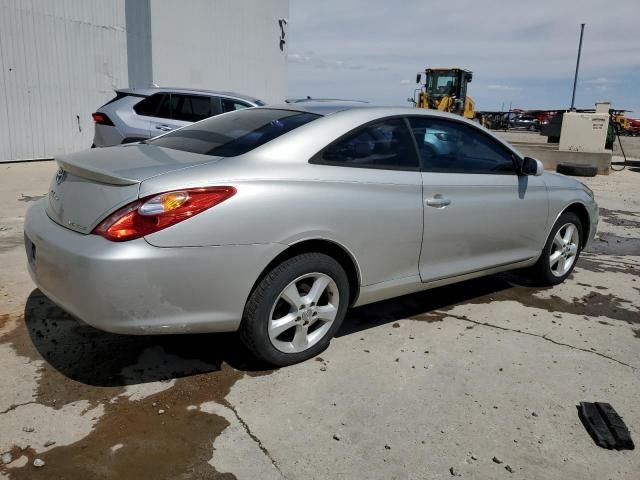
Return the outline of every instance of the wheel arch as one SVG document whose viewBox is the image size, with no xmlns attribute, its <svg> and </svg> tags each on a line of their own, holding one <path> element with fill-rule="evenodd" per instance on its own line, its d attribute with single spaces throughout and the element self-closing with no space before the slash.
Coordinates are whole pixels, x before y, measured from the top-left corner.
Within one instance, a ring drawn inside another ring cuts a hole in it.
<svg viewBox="0 0 640 480">
<path fill-rule="evenodd" d="M 349 283 L 349 306 L 353 305 L 356 301 L 359 295 L 360 289 L 360 271 L 357 263 L 351 252 L 343 246 L 334 241 L 320 238 L 302 240 L 292 244 L 272 260 L 267 265 L 262 271 L 251 288 L 251 293 L 255 289 L 262 279 L 276 266 L 286 260 L 300 254 L 313 252 L 326 254 L 339 262 L 346 272 Z"/>
<path fill-rule="evenodd" d="M 554 221 L 553 225 L 562 214 L 566 212 L 571 212 L 578 216 L 582 225 L 583 234 L 581 240 L 581 247 L 584 248 L 588 241 L 590 235 L 591 223 L 589 214 L 587 209 L 585 205 L 579 202 L 573 202 L 565 207 L 558 215 Z"/>
</svg>

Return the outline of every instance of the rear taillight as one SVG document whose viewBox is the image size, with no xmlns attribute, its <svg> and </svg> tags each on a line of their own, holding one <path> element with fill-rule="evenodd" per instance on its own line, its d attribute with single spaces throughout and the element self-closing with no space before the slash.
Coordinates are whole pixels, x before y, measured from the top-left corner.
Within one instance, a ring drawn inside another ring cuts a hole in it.
<svg viewBox="0 0 640 480">
<path fill-rule="evenodd" d="M 92 232 L 111 241 L 126 241 L 142 237 L 163 229 L 187 219 L 226 200 L 234 195 L 236 191 L 235 187 L 226 186 L 222 187 L 209 187 L 167 192 L 138 200 L 120 209 L 102 221 Z"/>
<path fill-rule="evenodd" d="M 93 119 L 96 124 L 113 126 L 114 125 L 110 118 L 105 114 L 103 113 L 97 112 L 93 112 L 92 115 Z"/>
</svg>

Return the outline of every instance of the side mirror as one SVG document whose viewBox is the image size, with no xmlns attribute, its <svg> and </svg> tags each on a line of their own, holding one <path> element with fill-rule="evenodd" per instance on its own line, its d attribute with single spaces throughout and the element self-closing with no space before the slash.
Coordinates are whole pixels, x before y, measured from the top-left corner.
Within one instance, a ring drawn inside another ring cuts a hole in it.
<svg viewBox="0 0 640 480">
<path fill-rule="evenodd" d="M 537 176 L 542 175 L 544 171 L 544 167 L 541 161 L 530 157 L 525 157 L 521 164 L 520 172 L 522 175 Z"/>
<path fill-rule="evenodd" d="M 418 73 L 416 76 L 416 82 L 417 84 L 420 83 L 421 79 L 421 73 Z"/>
</svg>

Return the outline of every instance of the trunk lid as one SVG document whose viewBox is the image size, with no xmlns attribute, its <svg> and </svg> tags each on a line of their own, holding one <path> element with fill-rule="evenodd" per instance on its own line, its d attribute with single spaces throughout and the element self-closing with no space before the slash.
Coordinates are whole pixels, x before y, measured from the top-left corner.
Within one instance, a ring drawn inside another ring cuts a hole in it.
<svg viewBox="0 0 640 480">
<path fill-rule="evenodd" d="M 140 183 L 149 178 L 190 167 L 217 161 L 221 158 L 168 149 L 144 144 L 131 144 L 116 147 L 95 149 L 61 157 L 57 159 L 60 169 L 52 180 L 47 199 L 46 212 L 51 219 L 62 226 L 83 234 L 89 234 L 107 215 L 138 198 Z"/>
</svg>

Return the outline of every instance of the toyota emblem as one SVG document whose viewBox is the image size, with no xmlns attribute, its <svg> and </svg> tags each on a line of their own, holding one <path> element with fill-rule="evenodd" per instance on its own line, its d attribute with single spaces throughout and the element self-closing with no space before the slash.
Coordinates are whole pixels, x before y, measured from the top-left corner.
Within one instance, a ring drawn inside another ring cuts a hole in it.
<svg viewBox="0 0 640 480">
<path fill-rule="evenodd" d="M 56 184 L 59 185 L 64 181 L 66 174 L 66 172 L 61 168 L 60 168 L 57 173 L 55 177 Z"/>
</svg>

